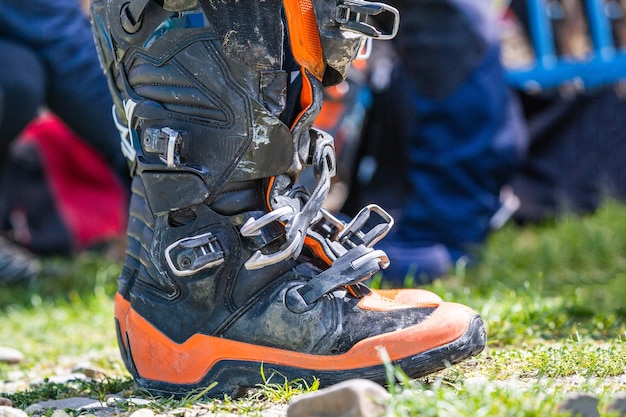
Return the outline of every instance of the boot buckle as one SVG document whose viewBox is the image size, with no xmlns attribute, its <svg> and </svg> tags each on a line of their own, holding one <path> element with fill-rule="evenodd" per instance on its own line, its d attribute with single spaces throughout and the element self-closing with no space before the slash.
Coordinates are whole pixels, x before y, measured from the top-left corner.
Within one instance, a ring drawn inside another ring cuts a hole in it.
<svg viewBox="0 0 626 417">
<path fill-rule="evenodd" d="M 252 218 L 248 219 L 240 229 L 240 233 L 245 237 L 256 236 L 261 234 L 261 229 L 272 222 L 277 221 L 284 221 L 293 216 L 295 211 L 291 206 L 283 206 L 264 215 L 258 219 Z"/>
<path fill-rule="evenodd" d="M 270 254 L 264 254 L 257 250 L 244 264 L 247 270 L 254 270 L 278 263 L 291 257 L 300 249 L 300 236 L 298 233 L 298 238 L 286 243 L 286 247 L 281 247 L 281 250 Z"/>
<path fill-rule="evenodd" d="M 354 270 L 358 270 L 369 263 L 373 260 L 379 263 L 380 269 L 386 269 L 390 264 L 389 258 L 386 253 L 382 250 L 374 250 L 367 253 L 354 260 L 350 264 Z"/>
<path fill-rule="evenodd" d="M 162 128 L 150 128 L 146 129 L 143 141 L 145 151 L 151 153 L 156 153 L 159 155 L 159 159 L 167 165 L 167 167 L 172 168 L 180 165 L 181 154 L 184 146 L 183 143 L 183 138 L 180 132 L 168 127 L 164 127 Z"/>
<path fill-rule="evenodd" d="M 399 24 L 399 13 L 397 9 L 384 3 L 372 2 L 361 0 L 344 0 L 337 5 L 336 19 L 341 29 L 355 32 L 368 37 L 383 40 L 388 40 L 394 38 L 398 32 Z M 376 26 L 370 21 L 368 21 L 368 17 L 378 15 L 385 12 L 393 14 L 393 22 L 391 28 L 385 29 Z"/>
<path fill-rule="evenodd" d="M 200 271 L 220 265 L 224 262 L 224 254 L 218 242 L 217 238 L 210 233 L 207 233 L 195 236 L 178 240 L 167 247 L 165 251 L 165 258 L 169 267 L 174 274 L 178 276 L 187 276 L 192 275 Z"/>
<path fill-rule="evenodd" d="M 334 229 L 334 233 L 329 233 L 337 235 L 333 238 L 348 250 L 361 245 L 371 248 L 387 234 L 393 226 L 394 222 L 393 218 L 389 213 L 379 206 L 375 204 L 369 204 L 360 210 L 354 218 L 348 223 L 343 222 L 324 209 L 322 213 L 327 224 L 327 228 Z M 363 232 L 363 228 L 370 218 L 373 212 L 382 220 L 367 232 Z"/>
</svg>

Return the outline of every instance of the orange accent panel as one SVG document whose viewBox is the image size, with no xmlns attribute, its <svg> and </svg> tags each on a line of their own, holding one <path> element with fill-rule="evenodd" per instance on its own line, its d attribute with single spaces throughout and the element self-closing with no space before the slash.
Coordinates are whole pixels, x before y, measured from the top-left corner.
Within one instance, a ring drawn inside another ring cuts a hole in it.
<svg viewBox="0 0 626 417">
<path fill-rule="evenodd" d="M 114 314 L 116 319 L 117 319 L 121 335 L 125 335 L 127 331 L 127 323 L 126 319 L 128 315 L 128 312 L 131 307 L 129 302 L 118 292 L 116 292 L 114 300 Z M 126 348 L 126 341 L 125 337 L 122 337 L 125 346 Z"/>
<path fill-rule="evenodd" d="M 361 299 L 358 304 L 359 308 L 364 310 L 381 311 L 385 311 L 412 308 L 415 307 L 409 304 L 401 303 L 389 298 L 383 297 L 378 293 L 373 291 L 369 294 Z"/>
<path fill-rule="evenodd" d="M 316 18 L 311 0 L 284 0 L 284 5 L 292 52 L 297 63 L 308 70 L 311 74 L 321 81 L 325 71 L 325 64 Z"/>
<path fill-rule="evenodd" d="M 322 245 L 316 240 L 308 236 L 304 239 L 304 244 L 308 246 L 313 252 L 313 253 L 329 266 L 332 265 L 333 262 L 328 256 L 323 249 Z"/>
<path fill-rule="evenodd" d="M 287 366 L 295 368 L 325 371 L 338 371 L 380 365 L 382 362 L 378 354 L 377 347 L 384 347 L 392 361 L 404 358 L 427 351 L 454 341 L 466 332 L 470 319 L 475 313 L 467 307 L 452 303 L 444 303 L 425 321 L 409 328 L 393 331 L 358 342 L 348 352 L 338 355 L 315 355 L 256 345 L 200 334 L 196 334 L 181 344 L 175 343 L 135 312 L 121 296 L 116 296 L 116 311 L 128 314 L 126 320 L 118 316 L 119 320 L 128 323 L 125 327 L 130 343 L 130 348 L 137 371 L 144 378 L 178 384 L 189 384 L 198 383 L 214 365 L 223 360 L 247 361 Z"/>
<path fill-rule="evenodd" d="M 354 290 L 354 288 L 350 285 L 349 285 L 345 287 L 348 292 L 355 298 L 357 298 L 359 297 Z"/>
<path fill-rule="evenodd" d="M 273 208 L 270 201 L 270 196 L 272 188 L 274 184 L 275 178 L 275 176 L 273 176 L 269 178 L 268 188 L 267 186 L 266 201 L 267 207 L 271 210 L 273 210 Z"/>
<path fill-rule="evenodd" d="M 301 106 L 305 111 L 313 102 L 313 90 L 309 79 L 306 74 L 306 70 L 301 70 L 302 76 L 302 88 L 300 98 L 300 102 Z"/>
<path fill-rule="evenodd" d="M 300 95 L 300 105 L 302 110 L 300 112 L 294 120 L 292 127 L 293 130 L 297 123 L 303 115 L 313 103 L 313 89 L 311 85 L 310 81 L 305 70 L 301 68 L 302 80 L 302 85 Z"/>
<path fill-rule="evenodd" d="M 442 299 L 433 292 L 421 289 L 413 288 L 408 288 L 404 289 L 378 289 L 373 291 L 386 298 L 399 302 L 413 305 L 424 306 L 430 306 L 435 307 L 441 303 Z"/>
</svg>

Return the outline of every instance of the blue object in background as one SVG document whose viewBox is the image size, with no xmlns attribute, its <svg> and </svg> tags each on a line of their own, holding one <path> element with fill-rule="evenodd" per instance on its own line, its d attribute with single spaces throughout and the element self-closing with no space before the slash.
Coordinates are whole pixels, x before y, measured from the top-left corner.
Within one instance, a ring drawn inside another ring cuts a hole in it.
<svg viewBox="0 0 626 417">
<path fill-rule="evenodd" d="M 626 51 L 615 44 L 613 36 L 613 26 L 616 20 L 623 17 L 623 11 L 617 0 L 582 0 L 591 42 L 591 50 L 582 60 L 574 57 L 559 56 L 556 49 L 552 21 L 563 17 L 556 12 L 560 6 L 557 0 L 526 0 L 530 38 L 535 54 L 535 60 L 532 65 L 520 68 L 508 69 L 506 75 L 507 80 L 510 85 L 523 91 L 532 92 L 553 89 L 570 83 L 581 89 L 590 89 L 616 83 L 626 78 Z"/>
</svg>

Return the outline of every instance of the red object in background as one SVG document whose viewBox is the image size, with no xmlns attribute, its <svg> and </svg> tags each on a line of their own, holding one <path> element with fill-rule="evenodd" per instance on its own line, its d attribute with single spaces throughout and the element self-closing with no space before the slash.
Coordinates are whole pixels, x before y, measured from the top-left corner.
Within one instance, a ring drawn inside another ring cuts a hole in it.
<svg viewBox="0 0 626 417">
<path fill-rule="evenodd" d="M 71 241 L 66 243 L 68 250 L 88 248 L 121 236 L 125 233 L 127 217 L 127 191 L 101 156 L 52 114 L 46 114 L 31 122 L 14 146 L 19 148 L 36 150 L 51 199 L 41 197 L 46 188 L 33 184 L 32 188 L 36 192 L 24 192 L 11 209 L 10 217 L 24 218 L 29 230 L 14 230 L 13 235 L 18 242 L 30 248 L 35 252 L 62 252 L 62 242 L 36 242 L 38 238 L 52 240 L 63 234 Z M 45 216 L 53 213 L 38 213 L 38 210 L 56 210 L 56 215 L 50 216 L 50 220 L 33 218 L 38 215 Z M 52 207 L 32 207 L 36 202 L 52 200 Z M 52 233 L 48 231 L 58 227 L 67 229 L 60 233 Z M 54 218 L 61 220 L 62 225 L 50 225 Z M 48 230 L 38 234 L 37 225 Z M 13 224 L 13 229 L 25 226 Z M 49 250 L 45 249 L 37 250 L 41 248 L 60 248 Z M 21 187 L 30 187 L 27 182 Z M 23 190 L 15 190 L 18 195 Z M 20 237 L 31 241 L 21 241 Z M 8 183 L 12 182 L 9 176 Z"/>
</svg>

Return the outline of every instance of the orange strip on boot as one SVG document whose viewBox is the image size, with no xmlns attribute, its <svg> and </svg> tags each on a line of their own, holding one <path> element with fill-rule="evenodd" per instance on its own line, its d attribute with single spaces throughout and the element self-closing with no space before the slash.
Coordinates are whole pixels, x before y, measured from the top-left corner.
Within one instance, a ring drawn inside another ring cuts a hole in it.
<svg viewBox="0 0 626 417">
<path fill-rule="evenodd" d="M 356 343 L 348 352 L 337 355 L 316 355 L 250 344 L 197 333 L 181 344 L 171 340 L 134 311 L 127 301 L 118 293 L 115 300 L 117 312 L 127 312 L 126 321 L 121 316 L 117 318 L 126 322 L 126 330 L 135 366 L 141 377 L 159 381 L 166 381 L 176 384 L 191 384 L 200 382 L 211 368 L 222 360 L 246 361 L 287 366 L 295 368 L 324 371 L 339 371 L 381 365 L 382 361 L 378 353 L 378 347 L 384 347 L 392 361 L 397 360 L 428 351 L 445 345 L 459 338 L 467 331 L 473 313 L 467 307 L 450 303 L 445 303 L 435 310 L 430 318 L 417 325 L 372 337 Z M 459 320 L 459 315 L 465 315 L 467 320 Z"/>
<path fill-rule="evenodd" d="M 317 23 L 313 7 L 311 0 L 284 0 L 284 4 L 292 52 L 297 63 L 306 69 L 319 80 L 322 80 L 325 70 L 325 65 Z"/>
</svg>

